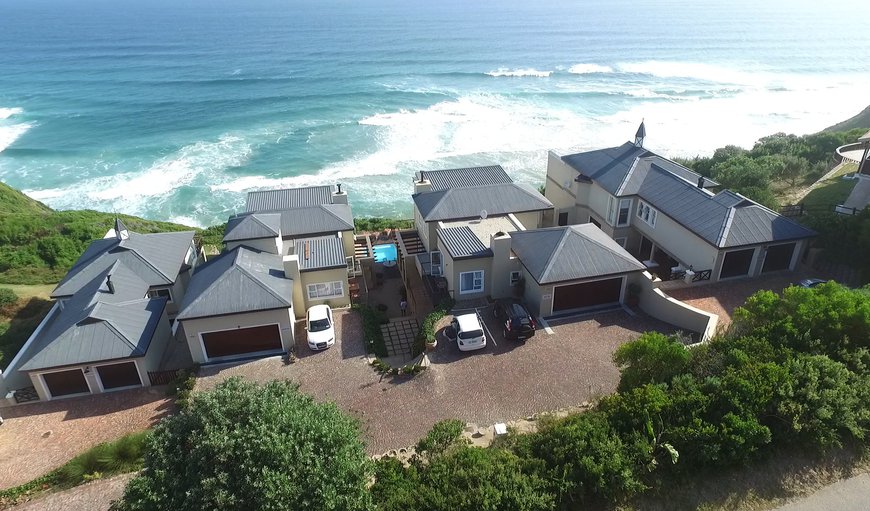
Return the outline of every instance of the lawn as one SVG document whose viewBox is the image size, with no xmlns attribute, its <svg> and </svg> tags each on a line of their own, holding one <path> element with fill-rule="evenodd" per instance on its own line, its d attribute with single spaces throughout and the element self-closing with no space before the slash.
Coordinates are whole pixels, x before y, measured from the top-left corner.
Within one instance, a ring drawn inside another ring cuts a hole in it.
<svg viewBox="0 0 870 511">
<path fill-rule="evenodd" d="M 35 294 L 27 295 L 22 294 L 16 303 L 9 306 L 0 307 L 0 369 L 5 369 L 39 324 L 54 303 Z M 42 292 L 35 289 L 30 289 L 31 293 Z M 37 288 L 41 286 L 15 286 Z"/>
<path fill-rule="evenodd" d="M 827 181 L 807 194 L 804 198 L 802 202 L 808 209 L 824 209 L 829 211 L 833 211 L 833 206 L 838 205 L 843 203 L 849 195 L 857 182 L 856 180 L 851 180 L 836 178 Z"/>
</svg>

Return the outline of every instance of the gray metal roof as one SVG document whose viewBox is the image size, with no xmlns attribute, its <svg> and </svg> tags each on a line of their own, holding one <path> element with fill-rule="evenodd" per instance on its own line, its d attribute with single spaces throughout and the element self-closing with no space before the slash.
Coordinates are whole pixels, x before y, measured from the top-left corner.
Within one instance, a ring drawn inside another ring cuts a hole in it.
<svg viewBox="0 0 870 511">
<path fill-rule="evenodd" d="M 189 231 L 146 234 L 141 234 L 130 231 L 127 239 L 107 238 L 93 241 L 51 294 L 52 297 L 63 297 L 72 295 L 92 280 L 94 276 L 107 269 L 116 261 L 121 261 L 147 283 L 151 286 L 168 285 L 174 283 L 183 264 L 188 250 L 192 243 L 195 232 Z"/>
<path fill-rule="evenodd" d="M 645 266 L 612 239 L 592 224 L 577 225 L 511 232 L 511 248 L 535 280 L 540 284 L 548 284 L 645 270 Z"/>
<path fill-rule="evenodd" d="M 651 164 L 636 194 L 654 207 L 717 248 L 724 248 L 798 239 L 816 236 L 815 232 L 756 203 L 732 191 L 724 190 L 715 195 L 673 175 L 656 164 Z"/>
<path fill-rule="evenodd" d="M 293 281 L 284 277 L 282 256 L 240 246 L 213 259 L 198 267 L 189 284 L 177 318 L 180 320 L 291 307 Z"/>
<path fill-rule="evenodd" d="M 50 318 L 24 354 L 21 370 L 27 371 L 133 357 L 144 356 L 153 340 L 166 303 L 164 298 L 144 299 L 149 287 L 135 272 L 120 261 L 116 261 L 109 267 L 95 275 L 74 295 L 65 301 L 62 309 Z M 112 281 L 112 289 L 108 286 L 107 279 Z"/>
<path fill-rule="evenodd" d="M 513 181 L 500 165 L 487 166 L 429 171 L 421 172 L 431 184 L 433 192 L 452 188 L 479 186 L 484 186 L 498 184 L 512 183 Z"/>
<path fill-rule="evenodd" d="M 319 186 L 274 190 L 251 191 L 247 194 L 246 212 L 280 211 L 293 208 L 313 206 L 332 203 L 332 186 Z"/>
<path fill-rule="evenodd" d="M 281 220 L 281 213 L 260 213 L 258 214 L 247 214 L 237 215 L 230 218 L 225 229 L 224 242 L 268 238 L 273 238 L 279 235 Z"/>
<path fill-rule="evenodd" d="M 300 271 L 311 271 L 342 267 L 346 266 L 346 256 L 342 239 L 336 236 L 326 236 L 320 237 L 300 239 L 295 241 L 295 254 L 298 255 Z"/>
<path fill-rule="evenodd" d="M 352 231 L 354 227 L 353 217 L 350 206 L 345 204 L 323 204 L 317 206 L 291 209 L 281 212 L 281 233 L 283 237 L 294 237 L 316 234 L 334 233 L 341 231 Z"/>
<path fill-rule="evenodd" d="M 547 210 L 553 207 L 552 203 L 531 186 L 519 183 L 503 183 L 492 185 L 475 187 L 455 188 L 445 190 L 419 193 L 412 196 L 416 206 L 425 221 L 448 220 L 479 217 L 483 210 L 492 215 L 502 215 L 512 213 Z"/>
<path fill-rule="evenodd" d="M 468 226 L 461 226 L 457 227 L 449 227 L 437 229 L 438 236 L 450 255 L 454 259 L 465 259 L 487 257 L 492 257 L 493 253 L 490 248 L 482 243 L 482 242 Z"/>
<path fill-rule="evenodd" d="M 631 195 L 632 185 L 635 189 L 637 184 L 631 185 L 629 181 L 636 166 L 640 165 L 640 173 L 652 163 L 656 163 L 681 178 L 696 185 L 701 176 L 692 170 L 660 156 L 642 147 L 637 147 L 630 141 L 620 146 L 562 156 L 562 160 L 581 174 L 592 179 L 611 194 L 616 195 Z M 705 177 L 704 187 L 707 188 L 719 186 L 715 181 Z M 622 191 L 622 187 L 628 187 L 628 191 Z"/>
</svg>

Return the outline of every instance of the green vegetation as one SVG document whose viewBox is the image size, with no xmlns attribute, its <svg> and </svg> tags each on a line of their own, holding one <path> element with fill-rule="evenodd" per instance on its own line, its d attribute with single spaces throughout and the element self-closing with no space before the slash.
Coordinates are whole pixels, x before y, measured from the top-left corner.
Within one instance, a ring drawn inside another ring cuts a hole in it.
<svg viewBox="0 0 870 511">
<path fill-rule="evenodd" d="M 835 165 L 834 155 L 836 148 L 846 143 L 853 142 L 864 133 L 862 129 L 848 131 L 826 132 L 801 136 L 778 133 L 760 139 L 750 151 L 736 146 L 728 146 L 717 149 L 711 157 L 699 157 L 679 161 L 701 174 L 717 181 L 725 187 L 742 194 L 767 206 L 775 209 L 780 206 L 781 196 L 798 185 L 812 183 Z"/>
<path fill-rule="evenodd" d="M 448 297 L 441 301 L 437 306 L 434 311 L 430 313 L 425 317 L 420 331 L 414 347 L 415 356 L 423 351 L 424 348 L 423 343 L 432 343 L 436 341 L 436 332 L 435 327 L 436 323 L 449 314 L 455 304 L 455 299 Z"/>
<path fill-rule="evenodd" d="M 50 213 L 53 211 L 49 207 L 35 200 L 28 197 L 21 192 L 9 186 L 4 183 L 0 182 L 0 216 L 11 214 L 21 214 L 25 213 L 34 214 L 39 214 Z"/>
<path fill-rule="evenodd" d="M 863 111 L 849 119 L 836 124 L 823 130 L 823 132 L 832 132 L 856 130 L 866 130 L 870 129 L 870 106 L 869 106 L 863 110 Z"/>
<path fill-rule="evenodd" d="M 809 214 L 815 214 L 822 211 L 828 210 L 832 210 L 832 206 L 843 204 L 856 184 L 856 180 L 835 179 L 825 182 L 808 193 L 801 201 L 807 210 Z"/>
<path fill-rule="evenodd" d="M 397 219 L 377 217 L 363 217 L 354 219 L 354 227 L 357 232 L 375 232 L 382 231 L 386 229 L 405 229 L 413 227 L 414 221 L 410 219 Z"/>
<path fill-rule="evenodd" d="M 353 304 L 352 309 L 360 313 L 363 323 L 363 330 L 368 352 L 373 353 L 379 357 L 384 357 L 388 356 L 386 346 L 380 326 L 388 322 L 385 313 L 381 311 L 364 304 Z"/>
<path fill-rule="evenodd" d="M 870 422 L 870 289 L 852 290 L 831 282 L 813 289 L 790 287 L 780 296 L 766 290 L 757 293 L 735 312 L 732 330 L 709 343 L 687 349 L 679 338 L 649 332 L 620 349 L 614 357 L 623 370 L 618 392 L 603 399 L 592 411 L 543 421 L 535 434 L 510 434 L 484 450 L 459 442 L 459 424 L 441 423 L 417 447 L 422 452 L 405 466 L 391 458 L 379 460 L 372 492 L 380 509 L 572 509 L 605 504 L 623 506 L 635 496 L 668 492 L 681 481 L 709 473 L 752 465 L 779 452 L 829 453 L 844 447 L 864 449 Z M 478 478 L 479 487 L 467 483 L 471 472 L 488 476 Z"/>
<path fill-rule="evenodd" d="M 3 291 L 7 288 L 0 288 L 0 301 L 5 302 L 0 305 L 0 369 L 5 369 L 51 308 L 53 302 L 43 299 L 34 297 L 29 299 L 21 298 L 11 301 L 15 292 Z"/>
<path fill-rule="evenodd" d="M 304 510 L 342 509 L 347 511 L 372 509 L 371 494 L 366 490 L 370 477 L 370 463 L 361 440 L 358 422 L 341 412 L 334 403 L 318 403 L 289 383 L 275 381 L 260 386 L 234 377 L 220 384 L 212 390 L 196 394 L 187 408 L 161 422 L 154 430 L 144 461 L 144 471 L 129 483 L 122 499 L 112 506 L 117 510 L 285 509 Z"/>
<path fill-rule="evenodd" d="M 41 494 L 66 489 L 92 480 L 135 471 L 141 468 L 144 452 L 151 431 L 143 431 L 126 435 L 112 442 L 99 444 L 77 456 L 62 466 L 32 481 L 16 487 L 0 491 L 0 506 L 13 505 Z"/>
</svg>

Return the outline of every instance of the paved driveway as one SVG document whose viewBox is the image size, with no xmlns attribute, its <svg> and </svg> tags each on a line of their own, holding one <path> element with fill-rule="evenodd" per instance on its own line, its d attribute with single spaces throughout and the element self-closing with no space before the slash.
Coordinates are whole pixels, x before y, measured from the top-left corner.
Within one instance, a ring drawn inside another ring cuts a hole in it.
<svg viewBox="0 0 870 511">
<path fill-rule="evenodd" d="M 413 379 L 381 377 L 366 363 L 359 315 L 349 312 L 336 314 L 337 342 L 333 349 L 313 354 L 301 343 L 299 361 L 287 365 L 278 357 L 239 364 L 203 368 L 197 389 L 208 388 L 230 376 L 240 375 L 256 381 L 290 379 L 299 383 L 301 390 L 323 400 L 330 400 L 362 420 L 370 453 L 375 454 L 414 444 L 439 420 L 453 417 L 482 425 L 527 416 L 534 413 L 572 406 L 613 391 L 618 381 L 618 372 L 611 362 L 612 353 L 619 346 L 647 330 L 673 331 L 673 327 L 646 317 L 636 317 L 620 311 L 588 316 L 579 321 L 565 320 L 551 326 L 554 334 L 548 335 L 542 330 L 532 339 L 523 344 L 503 340 L 490 318 L 486 320 L 494 337 L 485 349 L 468 353 L 460 353 L 455 345 L 442 338 L 431 356 L 431 368 Z"/>
<path fill-rule="evenodd" d="M 33 479 L 65 463 L 78 454 L 96 444 L 112 440 L 128 433 L 148 428 L 173 410 L 172 402 L 166 396 L 165 387 L 158 387 L 114 392 L 105 394 L 23 405 L 1 409 L 5 422 L 0 428 L 0 488 L 13 487 Z"/>
</svg>

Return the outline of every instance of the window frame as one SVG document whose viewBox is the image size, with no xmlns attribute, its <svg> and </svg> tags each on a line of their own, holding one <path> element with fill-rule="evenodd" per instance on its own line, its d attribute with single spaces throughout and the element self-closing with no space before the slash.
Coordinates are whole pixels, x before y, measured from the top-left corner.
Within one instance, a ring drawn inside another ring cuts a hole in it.
<svg viewBox="0 0 870 511">
<path fill-rule="evenodd" d="M 306 290 L 307 296 L 309 300 L 318 300 L 336 298 L 345 296 L 344 289 L 344 282 L 340 280 L 338 281 L 322 282 L 312 283 L 307 285 Z M 332 290 L 332 294 L 326 295 L 327 294 L 322 295 L 318 294 L 318 285 L 322 289 L 326 290 L 329 285 Z M 312 293 L 314 290 L 314 296 Z"/>
<path fill-rule="evenodd" d="M 520 281 L 522 276 L 520 271 L 511 271 L 509 274 L 509 283 L 511 287 L 515 287 L 519 282 Z"/>
<path fill-rule="evenodd" d="M 616 215 L 616 227 L 624 227 L 630 225 L 632 201 L 631 197 L 624 199 L 619 199 Z M 625 218 L 622 217 L 623 212 L 625 212 Z"/>
<path fill-rule="evenodd" d="M 459 280 L 459 295 L 480 293 L 484 291 L 485 284 L 484 283 L 484 270 L 471 270 L 473 271 L 460 272 L 458 276 Z M 466 290 L 463 290 L 463 275 L 472 275 L 471 279 L 472 287 Z M 479 274 L 479 277 L 476 275 Z"/>
<path fill-rule="evenodd" d="M 646 223 L 648 225 L 655 229 L 657 217 L 658 211 L 653 207 L 644 201 L 639 201 L 636 216 Z"/>
<path fill-rule="evenodd" d="M 443 276 L 443 257 L 440 251 L 436 250 L 430 252 L 430 273 L 435 276 Z M 438 264 L 433 264 L 437 254 Z M 437 267 L 437 273 L 435 270 Z"/>
<path fill-rule="evenodd" d="M 155 288 L 153 289 L 149 289 L 146 294 L 146 298 L 158 298 L 163 297 L 167 298 L 167 302 L 169 303 L 173 302 L 173 298 L 172 293 L 170 288 Z M 161 292 L 166 293 L 162 295 Z"/>
</svg>

